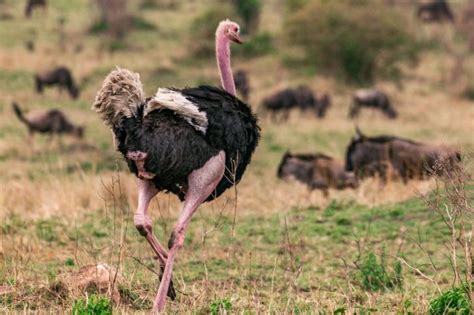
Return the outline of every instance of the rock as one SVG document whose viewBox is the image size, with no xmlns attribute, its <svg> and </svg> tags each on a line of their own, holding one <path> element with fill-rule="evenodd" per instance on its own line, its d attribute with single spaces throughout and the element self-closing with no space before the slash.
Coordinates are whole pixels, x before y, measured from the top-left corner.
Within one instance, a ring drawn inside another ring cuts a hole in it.
<svg viewBox="0 0 474 315">
<path fill-rule="evenodd" d="M 78 271 L 65 273 L 58 276 L 58 281 L 52 285 L 51 289 L 56 291 L 57 288 L 61 288 L 60 292 L 65 289 L 68 291 L 69 295 L 81 295 L 85 293 L 92 293 L 96 292 L 110 295 L 115 304 L 120 304 L 120 294 L 118 288 L 119 284 L 123 281 L 123 277 L 117 272 L 115 268 L 103 263 L 100 263 L 96 265 L 88 265 L 81 267 Z"/>
</svg>

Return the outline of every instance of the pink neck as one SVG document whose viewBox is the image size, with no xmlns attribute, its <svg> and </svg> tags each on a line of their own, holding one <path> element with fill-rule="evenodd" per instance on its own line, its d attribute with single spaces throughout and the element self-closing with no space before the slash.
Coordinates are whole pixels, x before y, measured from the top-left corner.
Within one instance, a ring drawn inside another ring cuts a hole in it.
<svg viewBox="0 0 474 315">
<path fill-rule="evenodd" d="M 236 90 L 233 76 L 231 68 L 230 57 L 230 42 L 220 31 L 216 37 L 216 56 L 222 84 L 223 88 L 229 93 L 235 96 L 236 94 Z"/>
</svg>

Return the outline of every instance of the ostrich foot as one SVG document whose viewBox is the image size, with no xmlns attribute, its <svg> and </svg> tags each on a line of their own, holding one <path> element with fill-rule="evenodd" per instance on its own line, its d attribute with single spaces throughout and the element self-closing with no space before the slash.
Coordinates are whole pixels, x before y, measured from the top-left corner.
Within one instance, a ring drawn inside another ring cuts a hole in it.
<svg viewBox="0 0 474 315">
<path fill-rule="evenodd" d="M 138 178 L 143 179 L 152 179 L 156 176 L 153 173 L 145 171 L 144 164 L 145 164 L 145 160 L 147 156 L 147 153 L 140 151 L 130 151 L 128 152 L 127 153 L 127 158 L 134 161 L 138 171 Z"/>
<path fill-rule="evenodd" d="M 157 240 L 154 235 L 152 231 L 152 220 L 147 215 L 139 214 L 134 215 L 134 222 L 135 226 L 141 235 L 145 237 L 148 242 L 157 256 L 156 257 L 160 264 L 160 271 L 159 278 L 161 283 L 166 262 L 168 255 L 166 251 L 163 247 Z M 176 291 L 175 291 L 172 279 L 171 278 L 168 290 L 167 295 L 171 300 L 175 300 L 176 296 Z"/>
</svg>

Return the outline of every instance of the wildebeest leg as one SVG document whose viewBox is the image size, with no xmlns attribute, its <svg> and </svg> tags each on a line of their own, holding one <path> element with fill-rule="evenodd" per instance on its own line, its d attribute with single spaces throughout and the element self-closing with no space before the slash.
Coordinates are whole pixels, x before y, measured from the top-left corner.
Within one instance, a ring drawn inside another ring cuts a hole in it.
<svg viewBox="0 0 474 315">
<path fill-rule="evenodd" d="M 360 108 L 360 106 L 357 102 L 353 102 L 353 103 L 350 109 L 349 113 L 349 117 L 352 119 L 358 116 Z"/>
<path fill-rule="evenodd" d="M 160 277 L 162 277 L 168 255 L 166 250 L 159 242 L 154 235 L 152 229 L 152 221 L 148 214 L 148 207 L 151 200 L 158 192 L 151 182 L 147 180 L 137 179 L 138 197 L 138 205 L 134 217 L 134 222 L 135 226 L 139 232 L 147 241 L 150 245 L 157 256 L 160 264 L 160 268 L 161 272 Z M 172 280 L 170 274 L 170 284 L 167 293 L 168 296 L 173 299 L 176 297 Z"/>
<path fill-rule="evenodd" d="M 157 295 L 154 302 L 153 311 L 161 312 L 165 309 L 166 295 L 171 277 L 174 260 L 177 252 L 184 244 L 185 233 L 188 226 L 193 215 L 201 203 L 206 200 L 209 195 L 214 191 L 217 185 L 224 175 L 225 167 L 225 153 L 221 150 L 219 154 L 208 160 L 202 168 L 193 171 L 188 177 L 188 189 L 186 193 L 183 209 L 179 217 L 178 221 L 173 230 L 169 243 L 170 248 L 166 265 Z"/>
<path fill-rule="evenodd" d="M 328 187 L 329 189 L 327 182 L 323 179 L 314 178 L 310 185 L 312 189 L 318 189 L 322 191 L 324 196 L 327 197 L 328 197 Z"/>
</svg>

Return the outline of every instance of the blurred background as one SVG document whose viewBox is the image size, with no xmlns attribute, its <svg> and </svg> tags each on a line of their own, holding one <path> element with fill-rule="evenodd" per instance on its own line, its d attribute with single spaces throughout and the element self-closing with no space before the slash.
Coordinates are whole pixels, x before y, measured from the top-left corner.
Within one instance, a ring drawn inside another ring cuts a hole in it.
<svg viewBox="0 0 474 315">
<path fill-rule="evenodd" d="M 356 189 L 311 190 L 302 182 L 278 179 L 276 171 L 285 152 L 324 153 L 344 163 L 346 149 L 358 126 L 366 136 L 393 135 L 429 144 L 443 145 L 462 153 L 464 169 L 471 174 L 474 143 L 474 1 L 358 0 L 180 0 L 0 0 L 0 311 L 30 310 L 66 312 L 88 308 L 84 290 L 95 297 L 96 306 L 123 312 L 135 312 L 149 309 L 159 282 L 152 253 L 135 230 L 132 220 L 136 199 L 135 180 L 114 147 L 110 131 L 90 108 L 105 76 L 118 65 L 139 73 L 148 97 L 160 87 L 183 87 L 203 84 L 221 85 L 214 55 L 214 34 L 219 21 L 228 18 L 241 24 L 243 45 L 231 45 L 233 73 L 241 72 L 239 95 L 259 114 L 263 137 L 248 171 L 236 191 L 230 191 L 214 203 L 204 205 L 195 217 L 174 271 L 179 294 L 177 301 L 168 303 L 169 313 L 309 313 L 319 310 L 326 312 L 389 312 L 414 313 L 427 312 L 431 302 L 445 290 L 460 283 L 444 250 L 452 234 L 440 215 L 428 205 L 439 182 L 432 178 L 382 181 L 376 177 L 361 179 Z M 74 126 L 72 136 L 30 135 L 24 122 L 17 117 L 11 103 L 16 103 L 23 116 L 38 120 L 47 110 L 56 109 Z M 165 241 L 181 205 L 175 197 L 161 193 L 151 207 L 157 236 Z M 121 275 L 113 280 L 73 289 L 81 268 L 103 262 Z M 316 112 L 283 100 L 277 93 L 304 86 L 311 91 Z M 359 89 L 374 89 L 390 99 L 389 108 L 382 104 L 363 106 L 351 116 Z M 472 204 L 472 183 L 467 185 L 465 204 Z"/>
</svg>

